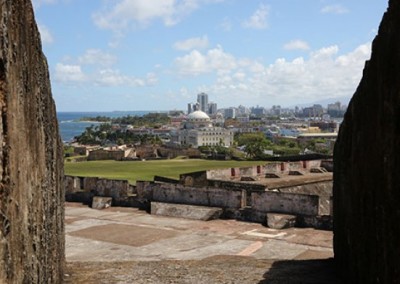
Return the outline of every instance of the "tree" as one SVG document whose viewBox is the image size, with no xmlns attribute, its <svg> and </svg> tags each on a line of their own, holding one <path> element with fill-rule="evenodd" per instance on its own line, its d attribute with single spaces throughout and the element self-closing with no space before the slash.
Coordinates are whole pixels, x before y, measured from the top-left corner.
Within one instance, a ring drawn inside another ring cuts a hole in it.
<svg viewBox="0 0 400 284">
<path fill-rule="evenodd" d="M 257 159 L 262 159 L 264 156 L 264 152 L 267 148 L 271 146 L 271 142 L 267 139 L 266 138 L 263 133 L 259 132 L 257 133 L 248 133 L 242 134 L 237 137 L 237 141 L 239 146 L 244 146 L 244 150 L 248 158 Z"/>
</svg>

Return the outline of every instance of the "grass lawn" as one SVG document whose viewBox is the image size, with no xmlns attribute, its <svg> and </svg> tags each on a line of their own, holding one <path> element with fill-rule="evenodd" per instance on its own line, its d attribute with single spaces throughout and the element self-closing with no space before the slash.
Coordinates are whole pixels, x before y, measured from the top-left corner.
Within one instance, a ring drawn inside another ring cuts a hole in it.
<svg viewBox="0 0 400 284">
<path fill-rule="evenodd" d="M 101 161 L 79 162 L 65 162 L 65 175 L 91 177 L 100 177 L 112 179 L 122 179 L 129 180 L 130 183 L 135 184 L 137 180 L 152 180 L 155 175 L 173 178 L 179 178 L 179 174 L 211 169 L 237 167 L 244 167 L 266 163 L 261 161 L 213 161 L 197 159 L 173 159 L 171 160 L 149 161 L 126 161 L 122 162 L 118 161 Z"/>
</svg>

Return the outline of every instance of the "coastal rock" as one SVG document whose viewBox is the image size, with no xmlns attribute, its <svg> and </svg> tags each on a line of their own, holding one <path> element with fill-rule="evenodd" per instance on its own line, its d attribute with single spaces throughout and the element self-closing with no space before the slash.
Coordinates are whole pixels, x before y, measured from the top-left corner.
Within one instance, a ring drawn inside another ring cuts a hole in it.
<svg viewBox="0 0 400 284">
<path fill-rule="evenodd" d="M 366 63 L 362 79 L 350 103 L 338 136 L 334 153 L 334 249 L 336 262 L 347 283 L 400 283 L 399 261 L 400 257 L 400 229 L 399 225 L 400 213 L 400 61 L 400 1 L 390 0 L 388 9 L 383 18 L 377 36 L 373 42 L 371 59 Z"/>
<path fill-rule="evenodd" d="M 63 165 L 62 160 L 62 145 L 59 137 L 54 102 L 52 98 L 47 62 L 42 52 L 41 41 L 30 0 L 0 0 L 0 200 L 0 283 L 61 283 L 63 278 L 64 254 L 64 190 L 62 186 Z"/>
</svg>

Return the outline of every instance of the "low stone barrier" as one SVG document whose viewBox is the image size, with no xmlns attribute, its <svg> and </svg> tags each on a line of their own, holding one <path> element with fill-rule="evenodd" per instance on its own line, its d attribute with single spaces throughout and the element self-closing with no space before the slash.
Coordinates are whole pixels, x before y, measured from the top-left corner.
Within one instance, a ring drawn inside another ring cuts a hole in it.
<svg viewBox="0 0 400 284">
<path fill-rule="evenodd" d="M 164 216 L 184 218 L 198 220 L 207 221 L 217 219 L 222 215 L 223 211 L 221 208 L 210 207 L 179 204 L 165 203 L 155 202 L 151 202 L 151 215 L 160 215 Z"/>
</svg>

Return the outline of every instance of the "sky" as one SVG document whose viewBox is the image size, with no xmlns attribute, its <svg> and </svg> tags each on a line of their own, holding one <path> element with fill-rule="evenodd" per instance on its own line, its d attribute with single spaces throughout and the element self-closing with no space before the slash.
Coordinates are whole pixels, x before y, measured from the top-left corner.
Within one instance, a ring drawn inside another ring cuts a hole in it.
<svg viewBox="0 0 400 284">
<path fill-rule="evenodd" d="M 186 110 L 188 103 L 196 101 L 198 93 L 207 92 L 210 101 L 217 103 L 219 108 L 243 105 L 248 107 L 280 105 L 286 107 L 327 100 L 348 100 L 353 94 L 360 80 L 365 62 L 370 58 L 371 43 L 376 35 L 383 14 L 387 8 L 387 1 L 367 0 L 264 0 L 61 0 L 33 0 L 35 14 L 49 66 L 53 95 L 58 111 L 91 111 Z"/>
</svg>

